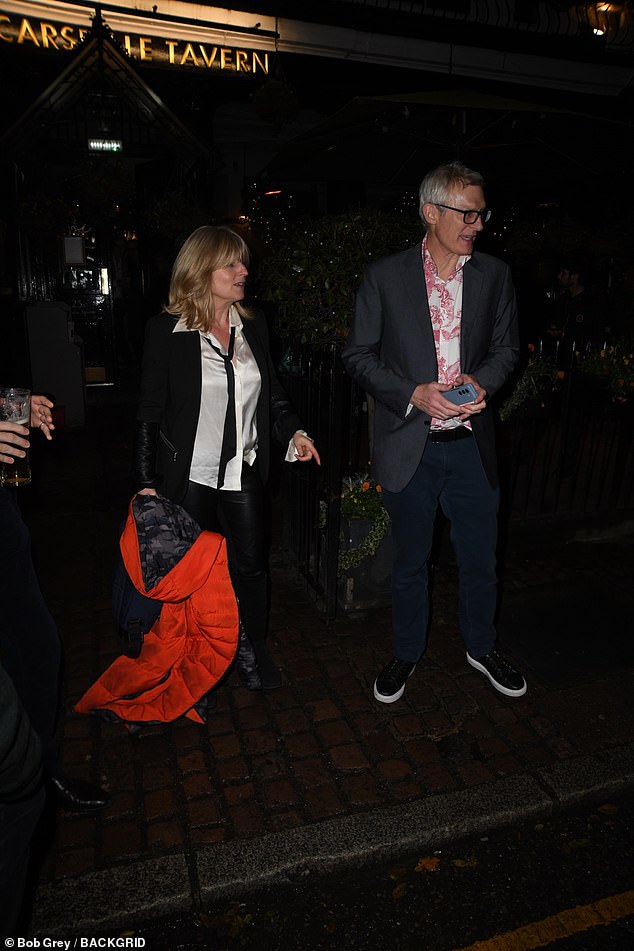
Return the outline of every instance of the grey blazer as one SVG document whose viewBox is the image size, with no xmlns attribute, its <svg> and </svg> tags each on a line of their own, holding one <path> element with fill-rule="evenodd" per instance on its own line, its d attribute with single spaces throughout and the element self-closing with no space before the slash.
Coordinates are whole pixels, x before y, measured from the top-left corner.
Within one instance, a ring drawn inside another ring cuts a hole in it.
<svg viewBox="0 0 634 951">
<path fill-rule="evenodd" d="M 390 491 L 401 491 L 411 479 L 421 459 L 429 431 L 431 417 L 414 407 L 407 413 L 411 395 L 418 384 L 438 380 L 438 368 L 422 262 L 421 244 L 403 252 L 374 261 L 367 268 L 357 295 L 355 315 L 342 357 L 346 369 L 357 383 L 376 399 L 372 465 L 374 478 Z M 500 389 L 516 365 L 519 354 L 519 337 L 516 298 L 509 268 L 505 263 L 487 254 L 475 252 L 464 267 L 461 337 L 461 366 L 463 372 L 474 376 L 487 392 L 487 401 Z M 493 415 L 490 406 L 471 420 L 474 434 L 484 469 L 491 485 L 497 488 L 498 478 Z"/>
</svg>

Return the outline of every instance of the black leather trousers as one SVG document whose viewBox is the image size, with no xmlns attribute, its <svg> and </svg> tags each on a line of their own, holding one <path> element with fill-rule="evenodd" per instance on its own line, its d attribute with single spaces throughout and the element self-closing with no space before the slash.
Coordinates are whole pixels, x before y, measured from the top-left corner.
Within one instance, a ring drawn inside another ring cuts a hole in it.
<svg viewBox="0 0 634 951">
<path fill-rule="evenodd" d="M 232 582 L 240 607 L 240 616 L 245 630 L 254 645 L 263 642 L 266 634 L 268 584 L 265 557 L 264 516 L 263 489 L 257 467 L 244 464 L 242 470 L 242 487 L 241 491 L 218 490 L 189 481 L 185 497 L 180 504 L 198 523 L 202 529 L 220 533 L 226 537 L 229 569 Z"/>
</svg>

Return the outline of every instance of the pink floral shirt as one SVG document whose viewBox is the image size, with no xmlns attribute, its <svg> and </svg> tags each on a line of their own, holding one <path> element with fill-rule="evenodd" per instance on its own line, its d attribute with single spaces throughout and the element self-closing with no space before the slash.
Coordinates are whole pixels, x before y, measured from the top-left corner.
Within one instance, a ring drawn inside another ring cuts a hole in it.
<svg viewBox="0 0 634 951">
<path fill-rule="evenodd" d="M 422 255 L 425 280 L 438 366 L 438 383 L 453 384 L 461 373 L 460 358 L 460 344 L 463 286 L 463 267 L 469 259 L 468 255 L 460 257 L 455 271 L 444 280 L 439 277 L 437 269 L 432 257 L 427 248 L 427 235 L 422 241 Z M 432 417 L 431 429 L 451 429 L 461 424 L 454 419 L 444 421 Z"/>
</svg>

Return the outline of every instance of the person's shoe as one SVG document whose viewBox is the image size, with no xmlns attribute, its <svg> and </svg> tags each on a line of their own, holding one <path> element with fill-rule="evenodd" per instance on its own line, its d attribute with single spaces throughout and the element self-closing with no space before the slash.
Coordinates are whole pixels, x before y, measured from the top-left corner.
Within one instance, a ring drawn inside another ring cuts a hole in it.
<svg viewBox="0 0 634 951">
<path fill-rule="evenodd" d="M 257 666 L 261 683 L 261 689 L 267 690 L 280 688 L 282 685 L 282 677 L 281 672 L 272 657 L 264 641 L 258 641 L 254 640 L 252 643 L 257 661 Z"/>
<path fill-rule="evenodd" d="M 106 791 L 95 785 L 83 780 L 57 774 L 49 776 L 50 784 L 55 794 L 56 800 L 61 809 L 70 812 L 84 813 L 93 812 L 105 807 L 110 802 L 110 796 Z"/>
<path fill-rule="evenodd" d="M 406 681 L 414 672 L 416 664 L 394 658 L 381 672 L 376 679 L 374 685 L 374 696 L 376 700 L 385 703 L 391 703 L 400 699 L 404 692 Z"/>
<path fill-rule="evenodd" d="M 493 649 L 489 653 L 478 658 L 474 658 L 467 652 L 467 661 L 471 666 L 485 675 L 496 690 L 509 697 L 521 697 L 527 692 L 527 684 L 522 674 L 511 665 L 497 649 Z"/>
</svg>

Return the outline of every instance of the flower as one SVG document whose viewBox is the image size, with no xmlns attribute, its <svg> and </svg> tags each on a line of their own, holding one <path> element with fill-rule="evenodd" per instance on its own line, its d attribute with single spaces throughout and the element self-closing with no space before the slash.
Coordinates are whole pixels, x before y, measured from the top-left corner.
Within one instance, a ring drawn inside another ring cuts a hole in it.
<svg viewBox="0 0 634 951">
<path fill-rule="evenodd" d="M 350 517 L 368 518 L 374 519 L 385 511 L 383 505 L 381 486 L 372 479 L 367 472 L 343 478 L 341 494 L 341 514 Z"/>
<path fill-rule="evenodd" d="M 605 381 L 611 392 L 613 399 L 619 402 L 624 402 L 630 397 L 634 395 L 634 354 L 628 350 L 624 350 L 619 346 L 611 346 L 602 350 L 592 351 L 584 355 L 580 360 L 578 366 L 581 372 L 596 376 Z"/>
</svg>

